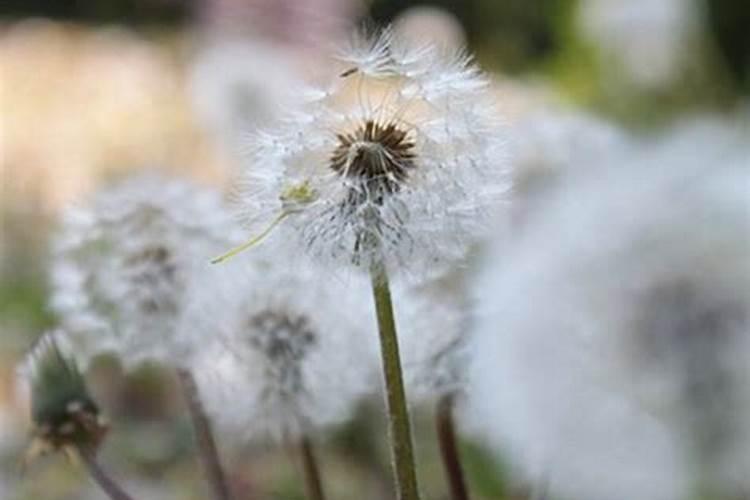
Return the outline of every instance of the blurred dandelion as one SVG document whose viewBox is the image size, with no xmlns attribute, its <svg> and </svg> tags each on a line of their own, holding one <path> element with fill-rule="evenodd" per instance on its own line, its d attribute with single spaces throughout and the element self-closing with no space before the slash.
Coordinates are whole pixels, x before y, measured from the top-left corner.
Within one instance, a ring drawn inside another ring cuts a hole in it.
<svg viewBox="0 0 750 500">
<path fill-rule="evenodd" d="M 243 269 L 220 268 L 217 272 L 221 277 L 195 297 L 185 318 L 184 330 L 192 330 L 198 342 L 210 342 L 196 362 L 196 375 L 218 424 L 232 436 L 254 441 L 266 439 L 296 447 L 303 462 L 310 499 L 323 498 L 321 481 L 311 439 L 315 432 L 350 418 L 357 403 L 369 392 L 376 366 L 374 338 L 364 325 L 367 314 L 364 283 L 355 276 L 348 280 L 325 273 L 301 256 L 295 255 L 282 245 L 269 244 L 242 261 Z"/>
<path fill-rule="evenodd" d="M 30 387 L 32 419 L 34 425 L 32 442 L 24 459 L 25 466 L 39 455 L 62 450 L 73 462 L 82 461 L 93 479 L 112 500 L 131 500 L 130 496 L 121 489 L 97 463 L 96 454 L 109 428 L 101 416 L 98 407 L 88 392 L 84 378 L 69 350 L 63 347 L 65 340 L 63 332 L 58 330 L 45 333 L 28 354 L 19 370 L 23 378 L 28 381 Z"/>
<path fill-rule="evenodd" d="M 676 147 L 681 141 L 666 141 L 662 147 L 624 156 L 599 175 L 574 180 L 555 200 L 508 256 L 487 263 L 485 279 L 477 289 L 480 305 L 471 381 L 473 414 L 484 434 L 537 481 L 544 477 L 553 494 L 579 499 L 618 499 L 675 500 L 696 495 L 701 498 L 739 498 L 750 489 L 746 472 L 750 466 L 750 366 L 746 361 L 750 346 L 750 183 L 745 166 L 746 151 L 724 147 L 721 156 L 715 146 L 693 142 L 690 148 Z"/>
<path fill-rule="evenodd" d="M 96 355 L 106 351 L 115 351 L 129 367 L 146 359 L 160 360 L 175 365 L 181 360 L 179 354 L 192 348 L 175 326 L 194 281 L 199 280 L 207 257 L 230 242 L 234 231 L 219 194 L 182 180 L 155 173 L 147 173 L 134 176 L 94 194 L 88 203 L 73 207 L 64 214 L 61 227 L 54 242 L 52 277 L 52 306 L 66 328 L 78 358 L 86 364 Z"/>
</svg>

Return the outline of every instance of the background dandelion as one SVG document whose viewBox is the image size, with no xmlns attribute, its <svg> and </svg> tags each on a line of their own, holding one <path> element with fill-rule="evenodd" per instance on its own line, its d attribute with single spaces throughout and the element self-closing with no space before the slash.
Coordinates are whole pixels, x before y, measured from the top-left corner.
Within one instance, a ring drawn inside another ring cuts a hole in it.
<svg viewBox="0 0 750 500">
<path fill-rule="evenodd" d="M 473 401 L 478 423 L 510 459 L 522 465 L 530 481 L 548 485 L 551 491 L 564 497 L 679 499 L 696 493 L 731 498 L 748 487 L 735 473 L 747 459 L 747 437 L 739 422 L 747 418 L 747 365 L 739 360 L 747 352 L 748 272 L 748 179 L 742 165 L 743 150 L 725 149 L 721 163 L 714 163 L 715 150 L 705 156 L 667 146 L 648 153 L 626 157 L 598 178 L 574 180 L 556 200 L 545 205 L 545 213 L 511 253 L 491 263 L 481 287 L 478 331 L 472 375 Z"/>
<path fill-rule="evenodd" d="M 271 244 L 271 249 L 259 249 L 255 255 L 238 257 L 239 269 L 229 266 L 216 272 L 222 276 L 193 298 L 183 321 L 184 329 L 191 332 L 194 342 L 213 346 L 199 355 L 197 375 L 201 384 L 205 384 L 207 403 L 229 435 L 242 435 L 246 440 L 282 443 L 348 419 L 358 399 L 373 390 L 372 381 L 376 366 L 373 335 L 365 326 L 369 313 L 361 280 L 350 281 L 317 270 L 307 262 Z"/>
<path fill-rule="evenodd" d="M 351 419 L 357 404 L 367 395 L 373 393 L 376 368 L 374 336 L 365 326 L 369 323 L 362 280 L 324 273 L 283 246 L 270 244 L 248 256 L 237 257 L 243 268 L 220 268 L 213 284 L 196 296 L 188 309 L 182 328 L 192 333 L 196 342 L 205 345 L 194 362 L 194 372 L 210 413 L 215 417 L 218 425 L 232 441 L 267 442 L 296 449 L 303 464 L 309 499 L 324 499 L 321 476 L 313 448 L 314 437 L 325 429 Z"/>
<path fill-rule="evenodd" d="M 86 361 L 103 352 L 115 351 L 129 366 L 147 359 L 178 363 L 180 354 L 190 348 L 176 327 L 185 300 L 207 265 L 207 259 L 219 249 L 225 247 L 237 234 L 217 192 L 193 185 L 189 182 L 155 173 L 149 173 L 131 178 L 95 194 L 88 204 L 75 207 L 65 214 L 54 248 L 54 265 L 52 271 L 53 307 L 68 330 L 77 356 Z"/>
</svg>

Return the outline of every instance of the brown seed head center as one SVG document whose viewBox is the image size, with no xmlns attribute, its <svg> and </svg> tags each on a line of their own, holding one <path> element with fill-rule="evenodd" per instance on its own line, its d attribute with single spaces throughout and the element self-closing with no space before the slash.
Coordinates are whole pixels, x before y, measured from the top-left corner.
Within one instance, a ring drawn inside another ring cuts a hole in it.
<svg viewBox="0 0 750 500">
<path fill-rule="evenodd" d="M 330 159 L 330 168 L 342 176 L 363 182 L 367 189 L 381 194 L 396 192 L 409 175 L 409 171 L 415 168 L 415 144 L 407 132 L 393 123 L 381 124 L 372 120 L 368 120 L 352 133 L 337 135 L 339 142 Z"/>
</svg>

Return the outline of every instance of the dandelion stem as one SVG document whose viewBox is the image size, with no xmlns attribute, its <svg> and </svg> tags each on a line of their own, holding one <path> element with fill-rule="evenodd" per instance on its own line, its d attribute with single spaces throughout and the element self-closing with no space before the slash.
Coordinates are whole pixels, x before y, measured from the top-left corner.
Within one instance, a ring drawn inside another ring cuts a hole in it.
<svg viewBox="0 0 750 500">
<path fill-rule="evenodd" d="M 469 496 L 459 455 L 456 437 L 455 427 L 453 415 L 454 401 L 453 395 L 449 394 L 440 398 L 437 404 L 436 415 L 436 426 L 442 461 L 449 485 L 452 500 L 468 500 Z"/>
<path fill-rule="evenodd" d="M 215 500 L 232 500 L 225 474 L 221 464 L 216 443 L 211 428 L 210 421 L 204 409 L 194 377 L 188 369 L 180 368 L 177 373 L 184 399 L 188 409 L 192 423 L 198 451 L 207 480 L 210 486 Z"/>
<path fill-rule="evenodd" d="M 133 498 L 122 489 L 104 470 L 99 464 L 92 452 L 81 451 L 80 456 L 82 461 L 85 465 L 90 475 L 111 500 L 133 500 Z"/>
<path fill-rule="evenodd" d="M 379 330 L 382 360 L 386 390 L 390 445 L 395 472 L 397 495 L 398 500 L 419 500 L 419 495 L 408 407 L 406 401 L 395 321 L 391 296 L 387 273 L 383 263 L 373 265 L 370 270 L 371 280 Z"/>
<path fill-rule="evenodd" d="M 271 222 L 263 231 L 246 242 L 211 260 L 211 264 L 218 264 L 223 262 L 254 246 L 259 243 L 269 235 L 277 225 L 294 212 L 288 210 L 282 212 L 274 219 Z"/>
<path fill-rule="evenodd" d="M 301 456 L 308 500 L 325 500 L 326 497 L 323 490 L 320 471 L 314 451 L 312 442 L 307 436 L 301 438 L 299 445 L 299 452 Z"/>
</svg>

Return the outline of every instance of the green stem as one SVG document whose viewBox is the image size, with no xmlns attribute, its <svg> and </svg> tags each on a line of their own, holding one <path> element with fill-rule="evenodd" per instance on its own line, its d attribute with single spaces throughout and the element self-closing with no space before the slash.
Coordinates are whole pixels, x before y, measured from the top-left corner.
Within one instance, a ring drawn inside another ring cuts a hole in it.
<svg viewBox="0 0 750 500">
<path fill-rule="evenodd" d="M 455 426 L 453 415 L 454 399 L 452 395 L 448 394 L 440 398 L 437 404 L 436 415 L 436 426 L 440 450 L 444 468 L 451 492 L 451 496 L 452 500 L 468 500 L 469 496 L 462 466 L 460 460 L 456 437 Z"/>
<path fill-rule="evenodd" d="M 231 500 L 231 495 L 228 483 L 219 456 L 218 450 L 211 427 L 209 418 L 204 409 L 194 377 L 190 371 L 183 368 L 178 368 L 177 373 L 183 395 L 191 420 L 196 441 L 198 453 L 208 482 L 215 500 Z"/>
<path fill-rule="evenodd" d="M 388 277 L 383 264 L 371 266 L 370 273 L 379 331 L 386 393 L 391 451 L 395 472 L 397 496 L 398 500 L 419 500 L 419 495 L 409 415 L 403 380 L 398 341 Z"/>
<path fill-rule="evenodd" d="M 307 494 L 309 500 L 325 500 L 325 495 L 323 490 L 320 471 L 314 451 L 312 443 L 307 436 L 301 438 L 299 445 L 299 451 L 302 459 L 302 463 Z"/>
</svg>

